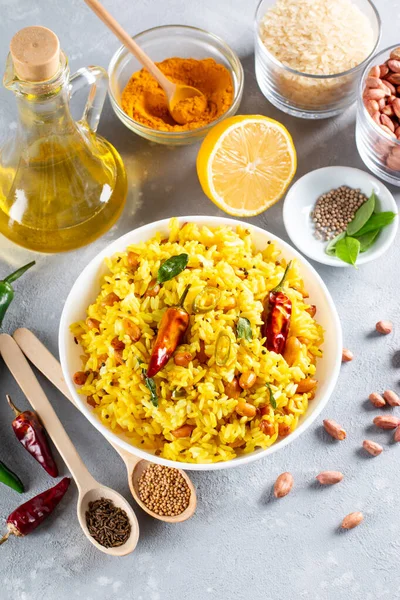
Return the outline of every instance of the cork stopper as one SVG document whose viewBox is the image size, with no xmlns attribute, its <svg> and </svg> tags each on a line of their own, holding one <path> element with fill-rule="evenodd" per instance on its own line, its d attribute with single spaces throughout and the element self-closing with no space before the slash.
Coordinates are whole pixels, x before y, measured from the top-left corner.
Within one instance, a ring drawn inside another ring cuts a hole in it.
<svg viewBox="0 0 400 600">
<path fill-rule="evenodd" d="M 60 46 L 58 38 L 50 29 L 40 26 L 31 26 L 23 29 L 16 33 L 12 39 L 10 45 L 10 51 L 17 76 L 24 81 L 38 82 L 45 81 L 52 78 L 57 72 L 59 68 L 60 58 Z"/>
</svg>

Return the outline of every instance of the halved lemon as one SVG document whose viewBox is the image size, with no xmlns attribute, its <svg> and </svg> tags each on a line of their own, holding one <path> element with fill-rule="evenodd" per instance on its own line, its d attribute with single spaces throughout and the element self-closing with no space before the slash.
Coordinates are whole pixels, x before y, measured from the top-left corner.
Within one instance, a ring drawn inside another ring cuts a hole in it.
<svg viewBox="0 0 400 600">
<path fill-rule="evenodd" d="M 231 215 L 245 217 L 257 215 L 269 208 L 281 198 L 292 180 L 296 171 L 297 163 L 296 151 L 290 134 L 281 123 L 262 115 L 247 115 L 228 118 L 217 125 L 207 134 L 200 148 L 197 159 L 197 173 L 204 192 L 218 207 Z"/>
</svg>

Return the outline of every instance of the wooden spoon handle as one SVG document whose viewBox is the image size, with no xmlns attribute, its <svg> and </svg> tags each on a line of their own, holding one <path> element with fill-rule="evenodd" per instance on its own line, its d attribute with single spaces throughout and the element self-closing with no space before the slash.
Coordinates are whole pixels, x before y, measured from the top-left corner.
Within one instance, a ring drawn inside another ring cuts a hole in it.
<svg viewBox="0 0 400 600">
<path fill-rule="evenodd" d="M 20 348 L 14 339 L 6 334 L 0 334 L 0 352 L 4 361 L 32 406 L 39 415 L 44 426 L 64 460 L 73 476 L 80 491 L 98 485 L 87 469 L 57 416 L 51 404 L 47 398 Z"/>
<path fill-rule="evenodd" d="M 57 360 L 46 347 L 29 329 L 23 328 L 19 328 L 14 332 L 13 337 L 25 355 L 46 378 L 73 404 L 76 406 L 75 402 L 64 379 L 60 363 Z"/>
<path fill-rule="evenodd" d="M 138 60 L 153 76 L 164 90 L 169 99 L 175 91 L 175 84 L 168 80 L 165 76 L 150 58 L 104 7 L 98 0 L 85 0 L 86 3 L 91 9 L 114 34 L 122 43 Z"/>
<path fill-rule="evenodd" d="M 61 365 L 57 360 L 38 338 L 29 330 L 25 328 L 20 328 L 14 332 L 13 336 L 22 351 L 41 373 L 77 408 L 75 401 L 70 393 L 62 373 Z M 107 439 L 112 446 L 125 462 L 128 471 L 132 469 L 141 459 L 123 450 L 111 441 Z"/>
</svg>

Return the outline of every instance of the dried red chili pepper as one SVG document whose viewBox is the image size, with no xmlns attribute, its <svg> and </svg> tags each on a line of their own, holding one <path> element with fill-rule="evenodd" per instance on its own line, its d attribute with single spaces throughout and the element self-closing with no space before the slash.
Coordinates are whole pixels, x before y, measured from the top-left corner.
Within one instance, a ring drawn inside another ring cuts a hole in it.
<svg viewBox="0 0 400 600">
<path fill-rule="evenodd" d="M 270 291 L 267 297 L 267 302 L 264 308 L 264 314 L 263 319 L 264 323 L 261 329 L 262 336 L 266 338 L 265 345 L 269 351 L 272 351 L 278 354 L 282 354 L 284 350 L 289 331 L 290 321 L 292 309 L 292 302 L 282 290 L 287 274 L 291 265 L 289 261 L 282 278 L 278 285 Z"/>
<path fill-rule="evenodd" d="M 7 524 L 8 532 L 0 540 L 0 545 L 6 541 L 11 534 L 20 537 L 28 535 L 35 529 L 50 515 L 61 500 L 69 487 L 71 481 L 69 477 L 64 477 L 60 482 L 53 487 L 38 495 L 21 505 L 10 514 L 7 519 Z"/>
<path fill-rule="evenodd" d="M 166 310 L 161 320 L 155 342 L 150 359 L 146 375 L 150 379 L 159 372 L 167 363 L 180 342 L 188 327 L 190 319 L 188 312 L 182 307 L 190 287 L 190 283 L 185 289 L 177 306 L 171 307 Z"/>
<path fill-rule="evenodd" d="M 29 411 L 22 412 L 15 407 L 11 400 L 10 396 L 7 395 L 6 397 L 9 404 L 16 416 L 12 423 L 13 430 L 17 438 L 24 447 L 39 463 L 46 471 L 50 475 L 53 477 L 58 477 L 58 469 L 52 454 L 49 444 L 47 440 L 45 431 L 36 413 Z"/>
</svg>

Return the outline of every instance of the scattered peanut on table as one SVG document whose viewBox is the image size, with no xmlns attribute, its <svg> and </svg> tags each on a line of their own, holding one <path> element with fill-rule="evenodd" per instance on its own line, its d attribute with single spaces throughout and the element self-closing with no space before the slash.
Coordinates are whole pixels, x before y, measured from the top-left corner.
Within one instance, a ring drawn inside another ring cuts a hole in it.
<svg viewBox="0 0 400 600">
<path fill-rule="evenodd" d="M 391 390 L 387 390 L 383 393 L 383 397 L 385 400 L 391 407 L 400 406 L 400 400 L 399 396 L 393 391 Z"/>
<path fill-rule="evenodd" d="M 392 332 L 393 326 L 391 322 L 386 320 L 382 320 L 376 323 L 376 331 L 382 334 L 386 335 L 391 333 Z"/>
<path fill-rule="evenodd" d="M 343 520 L 341 526 L 344 529 L 352 529 L 357 526 L 362 522 L 364 518 L 362 513 L 360 512 L 355 512 L 348 514 Z"/>
<path fill-rule="evenodd" d="M 353 360 L 354 356 L 352 352 L 349 349 L 343 348 L 342 353 L 342 362 L 349 362 Z"/>
<path fill-rule="evenodd" d="M 335 421 L 331 419 L 325 419 L 323 422 L 324 427 L 327 433 L 333 437 L 334 439 L 342 441 L 346 438 L 346 433 L 344 429 Z"/>
<path fill-rule="evenodd" d="M 278 477 L 274 485 L 273 491 L 275 498 L 281 498 L 289 494 L 292 489 L 294 482 L 293 476 L 288 472 L 284 472 Z"/>
<path fill-rule="evenodd" d="M 400 424 L 396 429 L 394 434 L 393 441 L 396 442 L 400 442 Z"/>
<path fill-rule="evenodd" d="M 332 485 L 342 481 L 343 477 L 342 473 L 338 471 L 324 471 L 317 475 L 316 478 L 318 480 L 321 485 Z"/>
<path fill-rule="evenodd" d="M 381 415 L 379 416 L 378 416 L 373 419 L 373 423 L 378 427 L 382 429 L 394 429 L 400 425 L 400 419 L 394 416 L 388 415 Z"/>
<path fill-rule="evenodd" d="M 382 453 L 383 449 L 383 447 L 379 444 L 370 440 L 364 440 L 363 444 L 363 448 L 371 455 L 373 456 L 377 456 Z"/>
<path fill-rule="evenodd" d="M 369 395 L 369 399 L 370 401 L 375 407 L 380 408 L 386 405 L 386 402 L 384 398 L 379 394 L 376 392 L 374 392 Z"/>
</svg>

